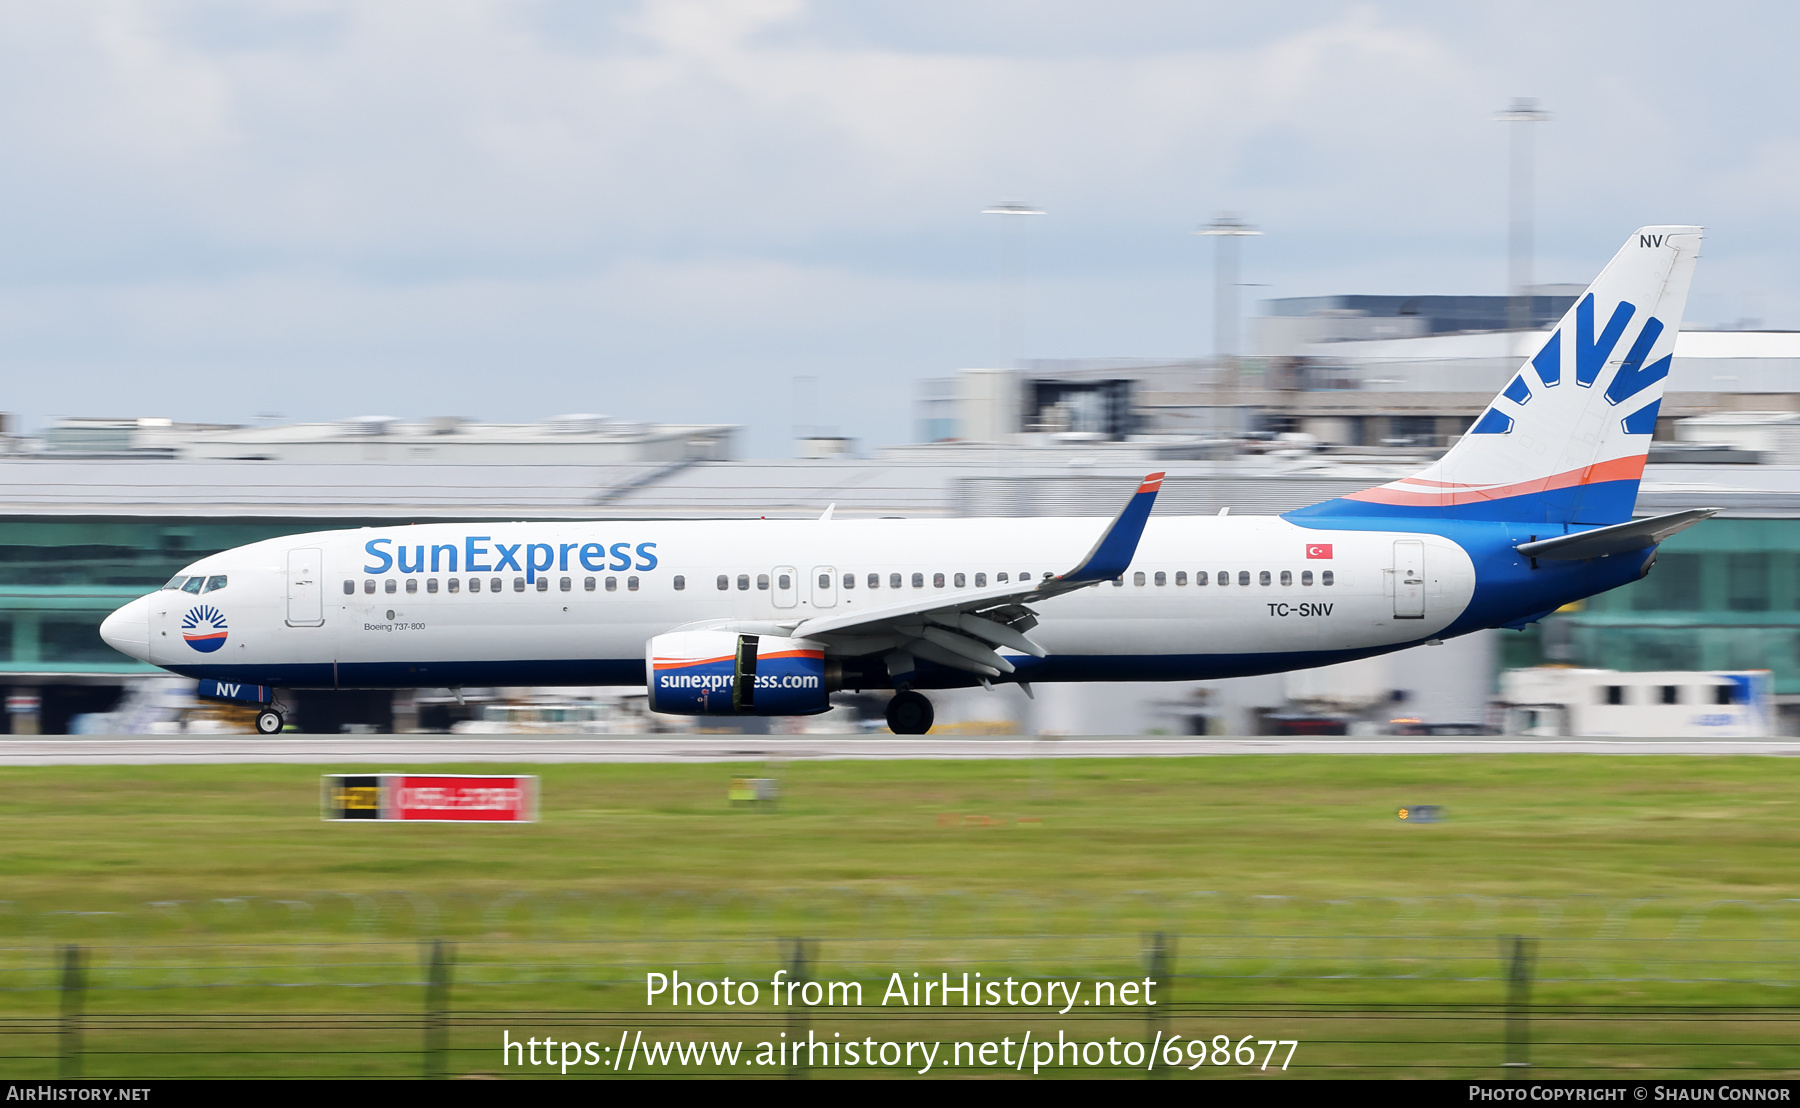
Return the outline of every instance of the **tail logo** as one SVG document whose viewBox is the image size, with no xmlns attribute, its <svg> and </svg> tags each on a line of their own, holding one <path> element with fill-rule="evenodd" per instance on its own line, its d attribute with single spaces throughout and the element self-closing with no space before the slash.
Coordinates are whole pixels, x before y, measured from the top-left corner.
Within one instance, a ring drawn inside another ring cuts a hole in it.
<svg viewBox="0 0 1800 1108">
<path fill-rule="evenodd" d="M 181 620 L 182 636 L 189 646 L 199 652 L 208 653 L 216 651 L 224 645 L 228 635 L 227 623 L 221 611 L 210 605 L 202 605 L 190 609 Z"/>
<path fill-rule="evenodd" d="M 1576 308 L 1576 384 L 1582 388 L 1592 388 L 1637 309 L 1625 300 L 1616 305 L 1603 331 L 1596 337 L 1594 333 L 1594 296 L 1590 292 Z M 1617 406 L 1668 375 L 1673 355 L 1666 355 L 1647 366 L 1643 363 L 1666 327 L 1654 316 L 1646 318 L 1639 334 L 1604 392 L 1608 405 Z M 1553 333 L 1541 351 L 1530 361 L 1545 389 L 1555 387 L 1561 381 L 1562 330 Z M 1474 435 L 1503 435 L 1512 433 L 1517 420 L 1497 405 L 1489 407 L 1468 431 Z M 1660 398 L 1620 420 L 1625 433 L 1634 435 L 1653 433 Z M 1533 389 L 1522 372 L 1502 392 L 1499 397 L 1522 409 L 1533 397 Z M 1640 236 L 1641 245 L 1660 245 L 1663 236 Z"/>
</svg>

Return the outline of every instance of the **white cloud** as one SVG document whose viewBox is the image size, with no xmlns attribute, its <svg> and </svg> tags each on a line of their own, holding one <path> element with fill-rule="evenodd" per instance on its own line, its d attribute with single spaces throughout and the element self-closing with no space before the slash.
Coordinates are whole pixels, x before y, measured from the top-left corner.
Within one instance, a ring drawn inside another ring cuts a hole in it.
<svg viewBox="0 0 1800 1108">
<path fill-rule="evenodd" d="M 1031 355 L 1203 351 L 1204 246 L 1184 233 L 1219 208 L 1240 208 L 1267 230 L 1246 261 L 1274 295 L 1343 291 L 1498 291 L 1503 276 L 1504 130 L 1486 117 L 1515 93 L 1539 93 L 1557 115 L 1541 129 L 1541 277 L 1582 280 L 1637 222 L 1698 219 L 1718 228 L 1703 279 L 1723 310 L 1755 293 L 1758 315 L 1800 322 L 1800 282 L 1771 260 L 1792 252 L 1793 75 L 1769 56 L 1782 28 L 1707 11 L 1672 39 L 1653 8 L 1509 7 L 1518 17 L 1432 5 L 1320 3 L 1251 13 L 1227 4 L 916 4 L 888 10 L 786 0 L 649 0 L 630 6 L 461 0 L 290 0 L 253 6 L 95 1 L 0 10 L 0 368 L 76 367 L 4 402 L 35 413 L 74 410 L 142 364 L 240 367 L 239 389 L 269 365 L 377 379 L 387 365 L 424 372 L 451 394 L 474 394 L 495 365 L 538 365 L 553 395 L 615 357 L 660 368 L 620 396 L 644 415 L 677 416 L 701 370 L 759 397 L 784 393 L 789 372 L 842 374 L 841 397 L 863 397 L 859 374 L 894 381 L 993 359 L 994 233 L 974 212 L 1002 195 L 1037 201 L 1053 212 L 1033 230 L 1024 277 L 1037 326 Z M 876 411 L 829 414 L 866 435 L 904 437 L 904 409 L 888 395 Z M 749 401 L 736 409 L 779 424 L 780 404 Z M 570 407 L 521 395 L 519 416 Z"/>
</svg>

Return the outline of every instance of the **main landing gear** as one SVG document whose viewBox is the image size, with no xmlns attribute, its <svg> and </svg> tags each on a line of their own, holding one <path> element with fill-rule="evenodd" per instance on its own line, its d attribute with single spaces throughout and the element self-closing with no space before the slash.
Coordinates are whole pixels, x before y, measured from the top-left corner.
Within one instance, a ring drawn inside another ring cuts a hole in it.
<svg viewBox="0 0 1800 1108">
<path fill-rule="evenodd" d="M 256 728 L 258 733 L 264 735 L 272 735 L 281 733 L 285 723 L 284 712 L 274 707 L 268 707 L 259 711 L 256 717 Z"/>
<path fill-rule="evenodd" d="M 901 735 L 920 735 L 928 733 L 934 721 L 934 711 L 929 699 L 914 691 L 906 690 L 896 694 L 889 703 L 886 712 L 887 724 L 893 733 Z"/>
</svg>

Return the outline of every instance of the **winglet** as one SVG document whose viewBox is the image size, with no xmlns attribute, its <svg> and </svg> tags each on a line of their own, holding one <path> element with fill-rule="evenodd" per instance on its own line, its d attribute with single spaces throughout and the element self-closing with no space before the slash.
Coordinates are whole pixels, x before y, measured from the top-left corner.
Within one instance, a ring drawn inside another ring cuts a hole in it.
<svg viewBox="0 0 1800 1108">
<path fill-rule="evenodd" d="M 1117 578 L 1127 570 L 1132 560 L 1165 475 L 1159 472 L 1147 476 L 1123 509 L 1076 568 L 1055 579 L 1056 584 L 1068 586 L 1080 585 Z"/>
</svg>

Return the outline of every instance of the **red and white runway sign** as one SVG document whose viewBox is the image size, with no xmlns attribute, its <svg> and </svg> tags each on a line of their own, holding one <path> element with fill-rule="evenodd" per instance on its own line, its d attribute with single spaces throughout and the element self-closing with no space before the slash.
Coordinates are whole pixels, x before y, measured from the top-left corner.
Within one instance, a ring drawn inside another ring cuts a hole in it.
<svg viewBox="0 0 1800 1108">
<path fill-rule="evenodd" d="M 377 774 L 373 775 L 332 774 L 323 776 L 321 800 L 322 818 L 328 821 L 359 820 L 455 822 L 535 822 L 537 817 L 537 777 L 531 776 Z"/>
</svg>

